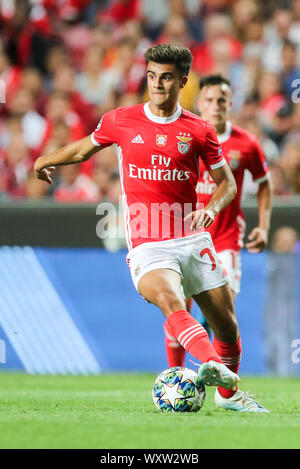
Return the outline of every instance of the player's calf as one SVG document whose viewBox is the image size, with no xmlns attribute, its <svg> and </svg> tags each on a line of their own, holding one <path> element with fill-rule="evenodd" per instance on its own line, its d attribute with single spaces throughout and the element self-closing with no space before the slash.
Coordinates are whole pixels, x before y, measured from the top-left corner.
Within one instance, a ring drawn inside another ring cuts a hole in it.
<svg viewBox="0 0 300 469">
<path fill-rule="evenodd" d="M 229 286 L 227 284 L 217 288 L 206 291 L 194 296 L 194 298 L 212 328 L 213 331 L 218 340 L 228 343 L 235 343 L 238 339 L 240 334 L 239 333 L 237 320 L 235 314 L 231 293 Z"/>
</svg>

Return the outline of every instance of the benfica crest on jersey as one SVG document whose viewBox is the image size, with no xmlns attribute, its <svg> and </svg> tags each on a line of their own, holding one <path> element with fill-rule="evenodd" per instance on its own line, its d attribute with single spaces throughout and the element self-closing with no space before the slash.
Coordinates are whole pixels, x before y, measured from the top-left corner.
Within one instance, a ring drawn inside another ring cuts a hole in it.
<svg viewBox="0 0 300 469">
<path fill-rule="evenodd" d="M 167 142 L 167 135 L 156 135 L 156 144 L 161 147 L 165 146 Z"/>
<path fill-rule="evenodd" d="M 184 154 L 188 152 L 190 148 L 190 143 L 191 145 L 192 138 L 189 133 L 185 133 L 180 132 L 179 136 L 176 136 L 176 137 L 179 141 L 177 145 L 178 145 L 178 149 L 181 154 Z"/>
<path fill-rule="evenodd" d="M 236 169 L 238 168 L 240 164 L 240 160 L 242 156 L 241 152 L 238 150 L 231 150 L 228 155 L 228 156 L 230 159 L 229 163 L 232 170 Z"/>
</svg>

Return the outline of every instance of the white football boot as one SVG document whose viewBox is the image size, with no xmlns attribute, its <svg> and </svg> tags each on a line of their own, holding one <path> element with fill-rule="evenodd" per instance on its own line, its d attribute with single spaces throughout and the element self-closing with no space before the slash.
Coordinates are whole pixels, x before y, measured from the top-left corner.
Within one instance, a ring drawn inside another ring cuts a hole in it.
<svg viewBox="0 0 300 469">
<path fill-rule="evenodd" d="M 240 379 L 238 375 L 233 372 L 222 363 L 217 362 L 212 360 L 205 363 L 200 366 L 198 371 L 198 375 L 203 384 L 207 386 L 219 386 L 224 388 L 229 389 L 235 390 Z"/>
<path fill-rule="evenodd" d="M 241 412 L 264 413 L 269 413 L 270 411 L 255 401 L 254 396 L 250 396 L 249 391 L 245 392 L 238 389 L 232 397 L 228 398 L 223 398 L 217 389 L 215 393 L 214 399 L 216 406 L 227 410 L 231 410 Z"/>
</svg>

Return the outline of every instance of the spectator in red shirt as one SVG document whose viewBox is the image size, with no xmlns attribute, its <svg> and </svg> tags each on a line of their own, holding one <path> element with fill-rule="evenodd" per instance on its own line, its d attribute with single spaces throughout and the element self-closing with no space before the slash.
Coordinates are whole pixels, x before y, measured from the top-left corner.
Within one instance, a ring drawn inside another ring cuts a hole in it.
<svg viewBox="0 0 300 469">
<path fill-rule="evenodd" d="M 20 88 L 16 94 L 12 99 L 8 107 L 10 113 L 15 114 L 20 116 L 23 130 L 23 139 L 31 150 L 35 150 L 40 147 L 46 132 L 46 120 L 35 110 L 35 99 L 33 93 L 29 90 L 25 88 Z"/>
<path fill-rule="evenodd" d="M 25 189 L 28 171 L 32 168 L 32 162 L 29 150 L 21 136 L 16 134 L 12 136 L 6 149 L 0 157 L 2 161 L 2 182 L 6 193 L 12 197 L 25 197 Z"/>
<path fill-rule="evenodd" d="M 57 201 L 62 202 L 94 202 L 99 200 L 99 193 L 97 185 L 85 174 L 81 174 L 78 166 L 74 165 L 69 165 L 60 168 L 60 179 L 61 181 L 57 188 L 54 192 L 54 197 Z"/>
<path fill-rule="evenodd" d="M 87 133 L 91 132 L 96 125 L 99 119 L 99 112 L 96 113 L 94 108 L 92 104 L 87 102 L 84 98 L 78 91 L 75 86 L 75 71 L 73 67 L 69 64 L 65 64 L 65 65 L 56 70 L 53 77 L 53 85 L 54 91 L 63 92 L 69 94 L 70 98 L 70 102 L 71 108 L 76 114 L 80 116 L 84 116 L 83 124 Z"/>
<path fill-rule="evenodd" d="M 192 52 L 194 56 L 193 65 L 194 70 L 201 75 L 212 73 L 215 69 L 215 59 L 213 55 L 213 47 L 215 42 L 221 39 L 229 41 L 230 49 L 230 60 L 240 60 L 242 53 L 242 44 L 234 35 L 234 26 L 230 17 L 223 14 L 214 14 L 207 17 L 205 21 L 205 42 L 193 48 Z"/>
<path fill-rule="evenodd" d="M 100 21 L 108 21 L 113 22 L 118 24 L 123 23 L 129 20 L 139 18 L 140 16 L 140 0 L 112 0 L 104 11 L 100 12 L 98 17 Z"/>
<path fill-rule="evenodd" d="M 188 26 L 183 16 L 179 15 L 171 15 L 168 19 L 160 35 L 157 40 L 157 43 L 171 43 L 184 46 L 185 47 L 192 47 L 192 40 L 189 31 Z"/>
<path fill-rule="evenodd" d="M 278 75 L 272 72 L 264 70 L 261 75 L 258 84 L 258 91 L 260 100 L 259 113 L 260 121 L 263 126 L 267 128 L 272 126 L 272 120 L 283 106 L 285 105 L 286 101 L 285 97 L 281 91 L 281 84 Z"/>
<path fill-rule="evenodd" d="M 23 69 L 21 79 L 21 85 L 23 89 L 27 90 L 32 96 L 34 100 L 34 106 L 36 110 L 39 114 L 43 116 L 45 115 L 45 111 L 48 95 L 43 87 L 43 80 L 41 72 L 37 68 L 31 67 L 27 67 Z"/>
<path fill-rule="evenodd" d="M 4 81 L 5 87 L 5 99 L 6 103 L 10 103 L 11 100 L 18 90 L 20 86 L 22 73 L 20 68 L 16 66 L 10 64 L 10 61 L 8 56 L 4 51 L 0 49 L 0 79 Z"/>
<path fill-rule="evenodd" d="M 85 135 L 85 131 L 83 122 L 82 118 L 71 109 L 71 102 L 69 94 L 61 91 L 55 91 L 49 98 L 47 105 L 46 120 L 47 118 L 47 130 L 46 135 L 42 144 L 42 148 L 52 135 L 54 125 L 56 121 L 62 120 L 66 123 L 69 128 L 70 132 L 70 141 L 74 141 L 81 138 Z"/>
</svg>

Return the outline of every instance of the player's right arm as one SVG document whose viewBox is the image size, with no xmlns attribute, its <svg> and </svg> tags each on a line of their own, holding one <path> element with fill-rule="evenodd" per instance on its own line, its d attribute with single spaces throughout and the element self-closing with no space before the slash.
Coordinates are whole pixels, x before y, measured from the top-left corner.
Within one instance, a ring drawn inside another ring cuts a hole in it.
<svg viewBox="0 0 300 469">
<path fill-rule="evenodd" d="M 52 184 L 52 175 L 56 166 L 74 164 L 83 162 L 87 160 L 95 153 L 101 150 L 101 146 L 94 144 L 90 135 L 75 142 L 73 142 L 67 145 L 47 156 L 41 156 L 35 161 L 34 170 L 36 177 L 49 183 Z"/>
</svg>

